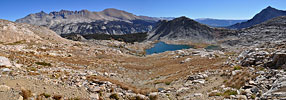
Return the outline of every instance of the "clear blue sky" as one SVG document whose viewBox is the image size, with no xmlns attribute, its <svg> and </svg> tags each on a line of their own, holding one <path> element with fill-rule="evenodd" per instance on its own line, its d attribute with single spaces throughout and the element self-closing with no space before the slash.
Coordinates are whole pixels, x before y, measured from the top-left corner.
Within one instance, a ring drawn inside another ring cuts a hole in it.
<svg viewBox="0 0 286 100">
<path fill-rule="evenodd" d="M 186 16 L 192 18 L 207 18 L 230 19 L 249 19 L 253 17 L 257 13 L 268 6 L 271 6 L 278 9 L 286 10 L 286 0 L 0 0 L 0 19 L 5 19 L 13 21 L 17 19 L 21 18 L 31 13 L 34 13 L 42 11 L 49 12 L 54 11 L 58 11 L 62 9 L 69 10 L 79 10 L 86 9 L 92 11 L 100 11 L 106 8 L 114 8 L 127 11 L 133 13 L 137 15 L 143 15 L 157 17 L 171 17 Z"/>
</svg>

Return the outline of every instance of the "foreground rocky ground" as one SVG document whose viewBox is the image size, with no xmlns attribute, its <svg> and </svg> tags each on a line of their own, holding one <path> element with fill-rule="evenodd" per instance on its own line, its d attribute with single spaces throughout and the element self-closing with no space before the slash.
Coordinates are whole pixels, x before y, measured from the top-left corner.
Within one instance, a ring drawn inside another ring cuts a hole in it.
<svg viewBox="0 0 286 100">
<path fill-rule="evenodd" d="M 27 24 L 18 24 L 3 20 L 0 20 L 0 33 L 4 35 L 0 40 L 0 94 L 1 100 L 84 100 L 160 100 L 180 100 L 239 99 L 285 99 L 285 77 L 286 73 L 283 69 L 285 66 L 285 41 L 265 42 L 249 46 L 242 46 L 232 47 L 220 50 L 206 50 L 202 48 L 210 44 L 195 44 L 195 48 L 185 50 L 169 51 L 163 53 L 150 55 L 144 55 L 144 49 L 152 46 L 152 42 L 145 42 L 132 44 L 111 40 L 77 42 L 66 40 L 60 37 L 55 33 L 43 27 L 29 25 Z M 23 37 L 10 35 L 12 34 L 30 34 Z M 169 44 L 173 41 L 167 41 Z"/>
<path fill-rule="evenodd" d="M 167 100 L 172 99 L 185 100 L 226 99 L 280 99 L 285 97 L 284 83 L 286 71 L 278 69 L 284 66 L 285 61 L 282 41 L 281 43 L 270 44 L 266 47 L 249 48 L 241 52 L 221 51 L 211 51 L 200 48 L 174 51 L 144 56 L 133 55 L 127 52 L 132 52 L 132 49 L 122 49 L 122 47 L 127 48 L 144 48 L 137 45 L 126 44 L 116 41 L 100 41 L 101 44 L 87 43 L 59 44 L 45 44 L 25 43 L 1 44 L 0 59 L 1 70 L 0 85 L 0 94 L 1 100 L 19 100 L 26 99 L 31 100 L 35 99 L 40 100 L 48 100 L 52 99 L 59 100 L 76 100 L 80 99 L 95 100 L 121 99 L 138 100 Z"/>
</svg>

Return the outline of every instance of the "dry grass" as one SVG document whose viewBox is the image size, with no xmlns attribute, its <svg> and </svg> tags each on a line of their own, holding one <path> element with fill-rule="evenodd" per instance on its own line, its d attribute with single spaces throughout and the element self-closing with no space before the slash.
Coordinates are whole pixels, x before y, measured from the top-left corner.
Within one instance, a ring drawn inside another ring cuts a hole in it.
<svg viewBox="0 0 286 100">
<path fill-rule="evenodd" d="M 151 100 L 158 100 L 158 95 L 153 95 L 155 96 L 150 95 L 149 98 Z"/>
<path fill-rule="evenodd" d="M 147 94 L 151 92 L 155 92 L 156 90 L 157 89 L 145 88 L 137 88 L 134 86 L 130 84 L 121 82 L 120 81 L 107 78 L 100 76 L 89 76 L 88 75 L 87 80 L 92 81 L 96 81 L 96 79 L 102 81 L 108 81 L 119 86 L 123 89 L 128 90 L 132 90 L 134 93 Z"/>
<path fill-rule="evenodd" d="M 235 75 L 230 77 L 230 80 L 227 80 L 225 84 L 226 86 L 239 89 L 240 88 L 244 85 L 245 85 L 245 83 L 252 79 L 255 79 L 253 78 L 257 77 L 257 75 L 253 73 L 249 72 L 245 70 L 241 70 L 243 71 Z"/>
<path fill-rule="evenodd" d="M 182 78 L 183 77 L 185 77 L 191 74 L 192 73 L 196 73 L 203 72 L 207 70 L 211 70 L 220 69 L 223 67 L 219 65 L 213 65 L 219 62 L 221 62 L 225 59 L 211 59 L 196 57 L 194 57 L 193 60 L 185 64 L 176 64 L 167 63 L 166 61 L 165 65 L 161 65 L 165 67 L 157 71 L 154 67 L 154 69 L 155 69 L 153 74 L 149 77 L 155 78 L 161 76 L 168 76 L 165 78 L 160 80 L 156 80 L 152 83 L 163 83 L 175 81 Z M 164 64 L 164 61 L 163 63 L 160 64 Z"/>
<path fill-rule="evenodd" d="M 28 75 L 33 76 L 41 75 L 39 73 L 33 72 L 29 72 Z"/>
</svg>

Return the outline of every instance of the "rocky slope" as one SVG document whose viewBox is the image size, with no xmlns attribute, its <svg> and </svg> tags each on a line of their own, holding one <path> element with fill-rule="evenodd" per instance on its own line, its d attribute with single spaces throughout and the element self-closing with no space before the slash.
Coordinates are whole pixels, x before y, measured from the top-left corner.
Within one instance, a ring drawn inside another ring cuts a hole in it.
<svg viewBox="0 0 286 100">
<path fill-rule="evenodd" d="M 0 42 L 8 44 L 6 43 L 14 44 L 12 43 L 30 42 L 51 42 L 62 43 L 66 43 L 69 41 L 67 40 L 62 38 L 54 32 L 51 30 L 45 27 L 40 26 L 36 26 L 27 24 L 21 24 L 12 22 L 5 20 L 0 20 L 0 34 L 1 34 L 0 38 Z"/>
<path fill-rule="evenodd" d="M 253 46 L 258 44 L 262 44 L 270 42 L 280 41 L 284 41 L 286 32 L 285 30 L 286 28 L 286 18 L 285 16 L 281 16 L 281 17 L 274 18 L 270 20 L 260 24 L 256 25 L 252 27 L 241 30 L 237 32 L 237 36 L 238 38 L 231 41 L 226 41 L 226 43 L 228 43 L 231 45 L 250 46 Z"/>
<path fill-rule="evenodd" d="M 186 17 L 181 17 L 170 21 L 166 21 L 166 20 L 159 22 L 155 28 L 150 32 L 149 33 L 148 39 L 151 40 L 188 40 L 196 42 L 206 42 L 213 41 L 214 39 L 214 35 L 213 37 L 212 33 L 214 30 L 205 25 L 203 25 L 193 20 Z"/>
<path fill-rule="evenodd" d="M 286 16 L 286 11 L 280 10 L 273 8 L 270 6 L 264 9 L 259 13 L 257 14 L 251 19 L 245 22 L 239 23 L 228 27 L 228 28 L 235 29 L 240 29 L 250 27 L 254 25 L 259 24 L 270 19 L 280 16 Z"/>
<path fill-rule="evenodd" d="M 62 10 L 58 12 L 54 11 L 55 12 L 50 12 L 49 14 L 42 11 L 42 12 L 31 14 L 23 18 L 16 20 L 16 22 L 21 23 L 26 23 L 36 25 L 45 26 L 53 30 L 59 34 L 79 33 L 90 34 L 102 33 L 109 34 L 124 34 L 133 33 L 146 32 L 151 30 L 153 25 L 159 20 L 163 19 L 161 18 L 150 17 L 144 16 L 137 16 L 128 12 L 111 8 L 110 9 L 106 9 L 100 12 L 93 12 L 86 10 L 76 11 L 72 11 Z"/>
</svg>

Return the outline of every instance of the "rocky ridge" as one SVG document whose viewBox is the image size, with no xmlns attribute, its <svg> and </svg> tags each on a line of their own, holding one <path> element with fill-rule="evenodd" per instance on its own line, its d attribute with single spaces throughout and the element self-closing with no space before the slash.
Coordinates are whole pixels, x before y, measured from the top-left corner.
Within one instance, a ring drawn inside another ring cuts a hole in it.
<svg viewBox="0 0 286 100">
<path fill-rule="evenodd" d="M 75 11 L 62 10 L 58 12 L 54 11 L 55 12 L 50 12 L 49 14 L 42 11 L 42 12 L 31 14 L 23 18 L 16 20 L 17 23 L 25 23 L 42 26 L 45 26 L 55 31 L 56 33 L 61 34 L 77 33 L 84 34 L 97 34 L 101 33 L 110 34 L 127 34 L 132 33 L 147 32 L 151 30 L 153 25 L 159 20 L 163 19 L 161 18 L 150 17 L 144 16 L 137 16 L 128 12 L 111 8 L 104 10 L 100 12 L 92 12 L 87 10 Z M 121 31 L 120 29 L 125 29 Z"/>
<path fill-rule="evenodd" d="M 21 23 L 26 23 L 43 26 L 51 27 L 58 24 L 80 23 L 87 22 L 87 23 L 92 22 L 97 20 L 110 21 L 126 21 L 137 20 L 141 20 L 158 21 L 158 19 L 150 17 L 144 16 L 137 16 L 132 14 L 125 11 L 109 8 L 110 9 L 106 9 L 100 12 L 92 12 L 87 10 L 75 11 L 62 10 L 58 12 L 56 11 L 48 13 L 43 12 L 43 11 L 38 13 L 32 14 L 29 15 L 21 19 L 16 20 L 16 22 Z"/>
</svg>

